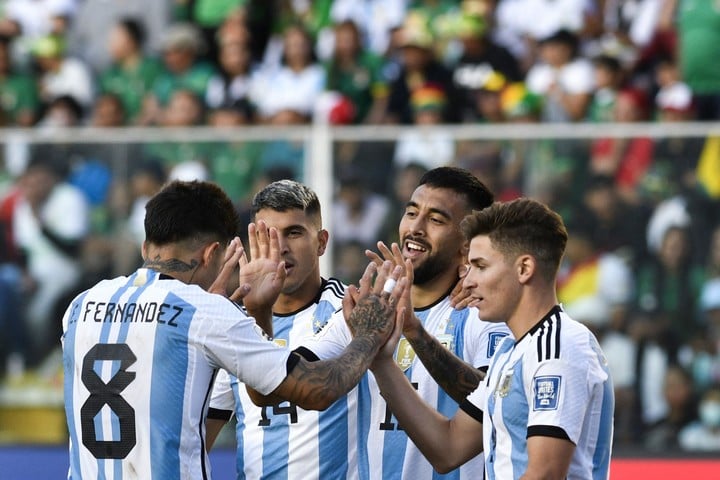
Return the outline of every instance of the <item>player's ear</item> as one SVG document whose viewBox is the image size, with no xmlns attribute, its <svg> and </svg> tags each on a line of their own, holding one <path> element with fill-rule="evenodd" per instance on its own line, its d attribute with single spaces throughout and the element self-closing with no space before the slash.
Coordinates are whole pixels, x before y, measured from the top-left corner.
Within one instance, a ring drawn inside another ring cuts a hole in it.
<svg viewBox="0 0 720 480">
<path fill-rule="evenodd" d="M 143 261 L 147 259 L 147 242 L 144 240 L 142 243 L 141 250 L 141 254 Z"/>
<path fill-rule="evenodd" d="M 521 284 L 527 283 L 532 277 L 537 266 L 535 258 L 533 256 L 525 254 L 518 257 L 516 261 L 516 268 L 518 280 Z"/>
<path fill-rule="evenodd" d="M 318 256 L 322 256 L 326 249 L 328 243 L 329 237 L 329 233 L 326 229 L 322 229 L 317 232 L 318 244 L 318 250 L 317 252 Z"/>
<path fill-rule="evenodd" d="M 220 242 L 215 241 L 210 243 L 204 247 L 202 257 L 204 265 L 209 265 L 212 261 L 213 257 L 219 250 Z"/>
</svg>

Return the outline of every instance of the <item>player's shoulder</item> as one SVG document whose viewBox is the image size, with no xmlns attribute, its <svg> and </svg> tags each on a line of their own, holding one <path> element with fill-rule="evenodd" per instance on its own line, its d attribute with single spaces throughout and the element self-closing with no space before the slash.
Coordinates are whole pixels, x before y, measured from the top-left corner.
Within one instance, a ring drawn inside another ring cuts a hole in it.
<svg viewBox="0 0 720 480">
<path fill-rule="evenodd" d="M 320 300 L 324 300 L 332 302 L 334 304 L 342 301 L 345 292 L 346 286 L 343 282 L 336 278 L 332 277 L 323 280 L 320 295 Z"/>
<path fill-rule="evenodd" d="M 556 306 L 535 328 L 532 335 L 537 346 L 537 360 L 540 362 L 545 360 L 562 359 L 573 362 L 585 355 L 594 355 L 596 342 L 593 335 L 588 328 L 565 313 L 560 306 Z"/>
</svg>

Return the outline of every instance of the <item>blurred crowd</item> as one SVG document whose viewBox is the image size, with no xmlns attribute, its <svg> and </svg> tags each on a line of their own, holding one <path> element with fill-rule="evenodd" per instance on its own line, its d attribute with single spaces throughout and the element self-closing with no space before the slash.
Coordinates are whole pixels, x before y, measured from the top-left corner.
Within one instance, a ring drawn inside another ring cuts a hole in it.
<svg viewBox="0 0 720 480">
<path fill-rule="evenodd" d="M 162 127 L 331 124 L 444 125 L 448 124 L 664 122 L 720 120 L 720 3 L 708 0 L 201 0 L 98 2 L 75 0 L 6 0 L 0 10 L 0 126 L 33 128 L 153 126 Z M 455 141 L 441 129 L 417 128 L 393 142 L 339 142 L 334 147 L 336 197 L 324 214 L 332 219 L 335 276 L 355 282 L 365 264 L 362 252 L 379 240 L 396 241 L 398 220 L 423 171 L 449 163 L 472 170 L 503 200 L 525 195 L 541 199 L 562 213 L 571 235 L 557 290 L 566 311 L 596 331 L 612 369 L 616 391 L 616 446 L 635 445 L 658 451 L 720 449 L 720 138 L 603 138 L 588 140 Z M 42 365 L 57 347 L 62 312 L 72 296 L 98 279 L 128 272 L 138 264 L 145 202 L 169 178 L 217 180 L 236 201 L 242 218 L 249 221 L 248 202 L 262 185 L 280 178 L 303 179 L 304 146 L 291 141 L 223 143 L 176 141 L 128 145 L 5 145 L 0 172 L 0 363 L 9 382 Z"/>
</svg>

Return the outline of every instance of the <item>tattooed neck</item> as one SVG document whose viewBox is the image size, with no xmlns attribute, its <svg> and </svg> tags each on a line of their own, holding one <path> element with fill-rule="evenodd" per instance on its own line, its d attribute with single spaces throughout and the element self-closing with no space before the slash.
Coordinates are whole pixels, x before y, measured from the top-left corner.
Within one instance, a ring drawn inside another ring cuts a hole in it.
<svg viewBox="0 0 720 480">
<path fill-rule="evenodd" d="M 152 259 L 147 259 L 142 266 L 149 268 L 165 273 L 179 272 L 182 273 L 190 271 L 196 268 L 199 262 L 195 259 L 193 259 L 188 263 L 175 258 L 167 259 L 162 259 L 158 256 Z"/>
</svg>

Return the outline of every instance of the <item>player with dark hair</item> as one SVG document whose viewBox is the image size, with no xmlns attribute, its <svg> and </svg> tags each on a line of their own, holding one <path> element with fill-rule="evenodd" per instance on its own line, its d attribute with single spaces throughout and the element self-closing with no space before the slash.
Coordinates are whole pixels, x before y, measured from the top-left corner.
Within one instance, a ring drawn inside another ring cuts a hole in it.
<svg viewBox="0 0 720 480">
<path fill-rule="evenodd" d="M 205 442 L 205 419 L 215 374 L 221 368 L 231 372 L 259 394 L 286 399 L 306 409 L 324 409 L 356 385 L 372 359 L 393 329 L 397 303 L 407 282 L 389 262 L 379 269 L 371 263 L 360 281 L 360 298 L 346 301 L 355 338 L 339 358 L 324 363 L 310 362 L 268 340 L 261 327 L 271 333 L 270 310 L 286 278 L 285 265 L 281 260 L 277 229 L 268 229 L 262 221 L 249 225 L 251 261 L 247 262 L 237 235 L 237 217 L 231 200 L 213 183 L 175 181 L 167 185 L 147 203 L 145 220 L 146 238 L 142 248 L 145 264 L 131 275 L 103 281 L 75 298 L 63 316 L 63 351 L 66 413 L 70 437 L 70 478 L 141 478 L 145 479 L 210 478 Z M 240 286 L 229 298 L 212 292 L 223 292 L 234 267 L 240 264 Z M 255 321 L 231 300 L 241 297 L 248 312 L 255 315 Z M 375 286 L 370 283 L 377 270 Z"/>
<path fill-rule="evenodd" d="M 558 304 L 555 290 L 556 276 L 568 236 L 560 216 L 539 202 L 527 199 L 499 203 L 466 217 L 462 225 L 466 237 L 470 242 L 468 260 L 471 268 L 463 281 L 481 318 L 487 321 L 507 324 L 515 338 L 504 338 L 491 360 L 487 376 L 452 418 L 434 409 L 418 396 L 392 360 L 392 346 L 397 340 L 398 330 L 380 352 L 371 367 L 383 395 L 409 435 L 439 472 L 448 471 L 485 451 L 487 479 L 547 478 L 592 479 L 608 478 L 613 428 L 614 396 L 607 364 L 596 339 L 586 327 L 570 318 Z"/>
<path fill-rule="evenodd" d="M 253 404 L 243 385 L 236 377 L 221 371 L 215 384 L 208 416 L 208 444 L 212 445 L 216 435 L 234 412 L 237 418 L 237 478 L 338 478 L 357 468 L 348 453 L 348 444 L 338 440 L 347 437 L 347 422 L 348 404 L 354 397 L 343 397 L 323 412 L 304 410 L 293 403 L 283 402 L 271 406 L 259 407 Z M 281 258 L 284 262 L 287 276 L 280 294 L 273 306 L 273 338 L 276 343 L 291 348 L 297 347 L 301 340 L 316 333 L 325 326 L 331 315 L 341 307 L 345 286 L 335 278 L 324 279 L 321 275 L 319 260 L 325 251 L 329 235 L 322 225 L 321 207 L 317 195 L 309 187 L 292 180 L 280 180 L 270 184 L 255 195 L 252 204 L 253 222 L 261 221 L 278 231 Z"/>
<path fill-rule="evenodd" d="M 466 263 L 467 244 L 460 229 L 461 220 L 474 210 L 485 208 L 493 202 L 493 195 L 479 180 L 466 170 L 452 167 L 440 167 L 429 171 L 423 176 L 408 202 L 399 225 L 399 238 L 403 247 L 395 246 L 392 252 L 380 244 L 385 257 L 397 264 L 412 264 L 415 274 L 410 293 L 404 297 L 406 316 L 404 337 L 395 353 L 394 360 L 423 399 L 450 416 L 458 409 L 458 403 L 477 388 L 497 342 L 508 333 L 506 325 L 480 322 L 474 308 L 453 309 L 449 295 L 459 283 L 459 273 Z M 374 377 L 368 374 L 350 395 L 357 395 L 357 418 L 351 423 L 350 440 L 357 443 L 359 478 L 424 479 L 437 478 L 430 464 L 411 441 L 382 398 Z M 306 341 L 300 352 L 307 358 L 331 358 L 339 353 L 352 338 L 342 316 L 338 314 L 314 339 Z M 482 458 L 442 478 L 474 478 L 483 474 Z M 379 265 L 384 262 L 374 253 L 372 257 Z"/>
</svg>

